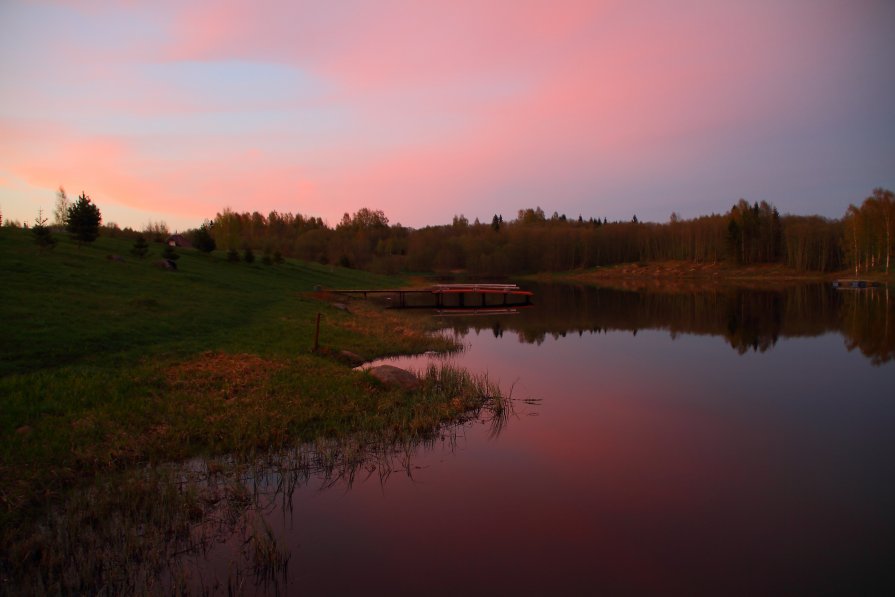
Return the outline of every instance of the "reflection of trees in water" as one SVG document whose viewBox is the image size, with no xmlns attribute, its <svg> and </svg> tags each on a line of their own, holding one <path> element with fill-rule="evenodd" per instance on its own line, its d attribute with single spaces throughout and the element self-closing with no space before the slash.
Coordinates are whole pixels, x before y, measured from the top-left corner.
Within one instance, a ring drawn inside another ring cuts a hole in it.
<svg viewBox="0 0 895 597">
<path fill-rule="evenodd" d="M 861 353 L 870 358 L 875 366 L 895 359 L 895 298 L 888 288 L 871 288 L 854 291 L 843 291 L 843 305 L 839 315 L 848 350 L 859 349 Z"/>
<path fill-rule="evenodd" d="M 678 334 L 689 334 L 723 336 L 731 346 L 741 354 L 751 351 L 763 352 L 773 347 L 780 337 L 811 337 L 834 331 L 844 334 L 849 349 L 857 347 L 877 364 L 890 360 L 895 350 L 895 316 L 892 312 L 895 306 L 886 289 L 871 289 L 856 291 L 838 291 L 827 285 L 813 284 L 774 290 L 758 290 L 742 288 L 724 288 L 685 292 L 645 292 L 567 285 L 541 285 L 535 288 L 536 306 L 516 316 L 489 319 L 451 320 L 456 331 L 490 329 L 496 338 L 507 332 L 516 333 L 521 342 L 539 344 L 549 335 L 556 338 L 569 334 L 600 333 L 611 331 L 628 331 L 635 334 L 642 329 L 668 330 L 673 338 Z"/>
</svg>

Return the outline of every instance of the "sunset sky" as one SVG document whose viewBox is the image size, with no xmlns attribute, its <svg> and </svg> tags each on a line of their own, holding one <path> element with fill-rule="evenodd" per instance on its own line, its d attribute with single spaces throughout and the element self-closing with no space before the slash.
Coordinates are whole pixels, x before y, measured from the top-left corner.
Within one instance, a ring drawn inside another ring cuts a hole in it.
<svg viewBox="0 0 895 597">
<path fill-rule="evenodd" d="M 194 227 L 227 206 L 239 211 L 290 211 L 321 217 L 335 225 L 343 213 L 366 207 L 383 210 L 392 222 L 416 227 L 449 222 L 455 213 L 489 222 L 495 212 L 511 219 L 519 208 L 541 206 L 548 214 L 666 221 L 673 210 L 685 217 L 726 210 L 739 198 L 772 201 L 782 212 L 838 217 L 880 185 L 895 190 L 895 1 L 732 1 L 420 0 L 320 1 L 0 1 L 0 207 L 4 218 L 32 222 L 39 208 L 50 213 L 60 184 L 74 197 L 83 190 L 101 207 L 105 221 L 141 229 L 149 220 L 165 220 L 173 230 Z"/>
</svg>

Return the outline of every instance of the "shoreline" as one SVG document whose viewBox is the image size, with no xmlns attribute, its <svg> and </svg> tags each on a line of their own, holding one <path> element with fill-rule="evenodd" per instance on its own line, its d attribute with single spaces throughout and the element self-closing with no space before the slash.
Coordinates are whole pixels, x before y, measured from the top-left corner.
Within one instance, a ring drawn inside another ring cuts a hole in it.
<svg viewBox="0 0 895 597">
<path fill-rule="evenodd" d="M 886 274 L 879 272 L 862 273 L 856 276 L 848 271 L 828 272 L 812 272 L 800 271 L 777 264 L 766 264 L 747 266 L 735 266 L 724 263 L 695 263 L 683 261 L 666 261 L 646 263 L 633 263 L 554 273 L 543 273 L 526 276 L 522 279 L 538 282 L 571 283 L 585 284 L 633 290 L 677 291 L 682 290 L 721 290 L 729 288 L 764 289 L 770 290 L 806 284 L 831 283 L 840 279 L 863 279 L 891 286 L 895 285 L 895 273 Z"/>
<path fill-rule="evenodd" d="M 129 240 L 104 237 L 83 248 L 63 237 L 52 252 L 41 252 L 27 232 L 3 230 L 0 268 L 7 272 L 7 288 L 0 305 L 21 324 L 10 327 L 2 345 L 5 363 L 0 379 L 2 457 L 0 461 L 0 593 L 44 586 L 49 592 L 92 592 L 110 582 L 110 570 L 80 560 L 78 545 L 65 543 L 85 527 L 95 534 L 120 514 L 139 525 L 141 503 L 153 505 L 158 485 L 141 479 L 169 463 L 216 456 L 250 457 L 307 442 L 361 436 L 400 441 L 426 437 L 470 411 L 482 407 L 491 392 L 480 392 L 480 381 L 459 371 L 446 384 L 440 371 L 423 379 L 420 390 L 404 391 L 352 370 L 346 350 L 365 359 L 457 348 L 449 338 L 432 335 L 427 319 L 382 308 L 370 301 L 347 301 L 344 305 L 313 292 L 315 287 L 395 286 L 406 279 L 288 260 L 280 265 L 230 263 L 223 252 L 208 254 L 181 248 L 177 272 L 163 271 L 150 260 L 128 257 L 111 260 L 108 255 L 129 255 Z M 199 497 L 165 485 L 170 506 L 157 512 L 155 537 L 172 536 L 195 521 L 181 519 L 182 510 L 200 513 Z M 110 529 L 109 546 L 119 537 L 129 537 L 128 549 L 144 541 L 134 525 Z M 317 353 L 313 349 L 317 314 L 322 314 Z M 103 491 L 101 487 L 128 487 L 127 491 Z"/>
</svg>

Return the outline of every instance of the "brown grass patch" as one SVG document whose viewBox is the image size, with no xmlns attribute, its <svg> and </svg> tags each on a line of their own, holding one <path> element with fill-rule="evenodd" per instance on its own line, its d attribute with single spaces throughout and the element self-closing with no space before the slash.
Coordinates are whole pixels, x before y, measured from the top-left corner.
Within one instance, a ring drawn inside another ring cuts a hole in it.
<svg viewBox="0 0 895 597">
<path fill-rule="evenodd" d="M 167 372 L 166 379 L 175 388 L 198 392 L 218 394 L 222 399 L 228 400 L 249 394 L 267 381 L 271 373 L 284 367 L 284 363 L 265 359 L 253 354 L 230 354 L 211 352 L 206 352 L 187 362 L 171 367 Z"/>
<path fill-rule="evenodd" d="M 761 289 L 778 289 L 788 286 L 827 281 L 835 278 L 835 274 L 801 271 L 779 264 L 758 264 L 746 266 L 737 266 L 725 262 L 707 263 L 697 263 L 686 261 L 661 261 L 657 262 L 622 264 L 581 271 L 575 271 L 554 275 L 540 275 L 533 278 L 545 281 L 564 281 L 589 283 L 626 290 L 642 290 L 670 292 L 716 290 L 731 287 Z"/>
</svg>

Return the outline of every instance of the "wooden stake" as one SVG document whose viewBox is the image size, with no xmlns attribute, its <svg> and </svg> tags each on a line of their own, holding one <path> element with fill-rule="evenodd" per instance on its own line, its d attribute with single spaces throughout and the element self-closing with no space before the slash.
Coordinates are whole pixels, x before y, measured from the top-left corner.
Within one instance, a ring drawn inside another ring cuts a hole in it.
<svg viewBox="0 0 895 597">
<path fill-rule="evenodd" d="M 320 326 L 321 314 L 319 311 L 316 316 L 316 323 L 313 352 L 317 352 L 319 347 L 319 336 Z"/>
</svg>

